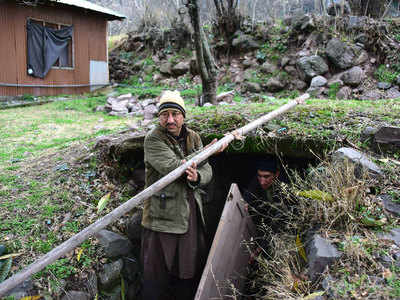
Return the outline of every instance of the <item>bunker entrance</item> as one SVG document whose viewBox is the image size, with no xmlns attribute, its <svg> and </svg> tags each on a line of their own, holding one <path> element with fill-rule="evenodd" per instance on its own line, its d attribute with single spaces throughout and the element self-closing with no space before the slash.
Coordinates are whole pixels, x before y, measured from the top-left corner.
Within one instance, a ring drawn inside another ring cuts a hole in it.
<svg viewBox="0 0 400 300">
<path fill-rule="evenodd" d="M 247 154 L 228 154 L 222 153 L 222 154 L 210 157 L 208 162 L 212 165 L 213 171 L 213 181 L 209 184 L 207 192 L 209 200 L 205 206 L 206 221 L 208 225 L 208 231 L 211 241 L 215 233 L 225 202 L 227 196 L 232 183 L 236 183 L 243 197 L 250 184 L 256 180 L 257 174 L 257 166 L 260 161 L 267 161 L 276 160 L 280 173 L 277 180 L 284 182 L 289 182 L 289 173 L 295 170 L 302 174 L 308 166 L 316 164 L 315 160 L 310 159 L 286 157 L 285 156 L 278 158 L 272 155 L 264 154 L 259 155 Z"/>
<path fill-rule="evenodd" d="M 257 238 L 258 232 L 257 228 L 259 219 L 249 215 L 249 210 L 243 200 L 243 196 L 251 187 L 253 182 L 258 182 L 257 173 L 261 166 L 271 166 L 270 162 L 276 162 L 279 170 L 277 181 L 289 182 L 290 171 L 296 171 L 302 174 L 309 165 L 317 163 L 312 160 L 287 157 L 277 158 L 271 155 L 229 154 L 222 154 L 210 157 L 209 161 L 213 169 L 213 179 L 208 188 L 208 201 L 204 207 L 207 226 L 207 232 L 211 247 L 209 251 L 207 263 L 197 289 L 195 300 L 202 300 L 220 297 L 219 299 L 230 299 L 234 293 L 232 286 L 240 291 L 244 291 L 251 253 L 257 247 L 249 241 L 253 238 Z"/>
</svg>

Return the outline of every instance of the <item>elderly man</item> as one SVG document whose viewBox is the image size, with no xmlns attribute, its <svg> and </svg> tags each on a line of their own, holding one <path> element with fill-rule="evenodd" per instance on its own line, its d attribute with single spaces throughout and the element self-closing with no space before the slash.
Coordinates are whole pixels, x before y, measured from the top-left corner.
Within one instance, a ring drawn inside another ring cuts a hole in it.
<svg viewBox="0 0 400 300">
<path fill-rule="evenodd" d="M 206 257 L 206 248 L 204 230 L 204 221 L 202 205 L 202 188 L 212 179 L 212 169 L 206 161 L 199 166 L 194 164 L 186 170 L 184 175 L 144 202 L 142 225 L 143 226 L 141 255 L 143 267 L 143 299 L 148 300 L 170 299 L 171 289 L 176 299 L 193 299 Z M 148 133 L 144 142 L 144 158 L 146 170 L 146 188 L 197 154 L 203 147 L 199 135 L 185 126 L 185 104 L 178 91 L 165 91 L 160 99 L 159 112 L 159 125 Z M 219 150 L 223 151 L 224 147 Z"/>
</svg>

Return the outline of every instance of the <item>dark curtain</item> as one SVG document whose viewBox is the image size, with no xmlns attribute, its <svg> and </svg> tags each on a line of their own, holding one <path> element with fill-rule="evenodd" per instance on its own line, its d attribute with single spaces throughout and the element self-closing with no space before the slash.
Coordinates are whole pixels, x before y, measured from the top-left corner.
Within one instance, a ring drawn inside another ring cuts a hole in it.
<svg viewBox="0 0 400 300">
<path fill-rule="evenodd" d="M 33 23 L 28 20 L 27 23 L 27 37 L 28 51 L 27 56 L 28 64 L 28 74 L 35 77 L 44 78 L 57 60 L 60 59 L 61 66 L 68 66 L 68 43 L 72 38 L 73 30 L 73 26 L 69 26 L 58 30 L 46 27 Z M 31 69 L 31 74 L 29 71 Z"/>
</svg>

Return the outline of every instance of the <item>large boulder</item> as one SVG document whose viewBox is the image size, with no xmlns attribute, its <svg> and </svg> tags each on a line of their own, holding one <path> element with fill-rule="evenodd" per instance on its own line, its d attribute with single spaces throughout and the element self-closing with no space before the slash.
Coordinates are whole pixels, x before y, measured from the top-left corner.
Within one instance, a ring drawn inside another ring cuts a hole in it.
<svg viewBox="0 0 400 300">
<path fill-rule="evenodd" d="M 341 78 L 344 83 L 344 84 L 355 87 L 359 85 L 361 82 L 364 76 L 364 72 L 363 71 L 360 67 L 356 66 L 346 71 L 342 74 Z"/>
<path fill-rule="evenodd" d="M 327 64 L 325 62 L 320 56 L 315 55 L 313 56 L 308 56 L 302 57 L 297 60 L 296 64 L 300 72 L 301 77 L 309 82 L 313 77 L 327 73 L 329 69 Z"/>
<path fill-rule="evenodd" d="M 269 74 L 273 73 L 278 70 L 277 66 L 267 61 L 268 62 L 264 62 L 262 66 L 260 67 L 260 71 L 262 71 L 264 73 Z"/>
<path fill-rule="evenodd" d="M 318 76 L 314 77 L 311 81 L 310 88 L 316 88 L 325 86 L 327 83 L 327 79 L 325 77 L 321 76 Z"/>
<path fill-rule="evenodd" d="M 400 92 L 398 88 L 396 87 L 391 87 L 390 89 L 386 91 L 386 97 L 384 98 L 389 99 L 396 99 L 400 98 Z"/>
<path fill-rule="evenodd" d="M 127 238 L 120 235 L 116 233 L 106 230 L 100 230 L 96 235 L 100 243 L 103 247 L 105 254 L 109 257 L 116 257 L 125 256 L 129 254 L 133 249 L 131 242 Z"/>
<path fill-rule="evenodd" d="M 326 267 L 332 264 L 339 259 L 342 255 L 330 241 L 321 237 L 319 234 L 315 234 L 306 245 L 306 249 L 308 262 L 308 275 L 312 282 L 313 281 L 317 280 L 321 274 L 322 274 Z"/>
<path fill-rule="evenodd" d="M 293 29 L 299 31 L 306 31 L 311 30 L 315 28 L 315 25 L 312 18 L 309 15 L 301 13 L 297 13 L 292 16 L 291 24 Z"/>
<path fill-rule="evenodd" d="M 356 54 L 353 48 L 349 46 L 345 43 L 338 39 L 334 38 L 327 43 L 326 49 L 326 54 L 332 63 L 337 67 L 341 69 L 347 69 L 353 66 L 356 58 Z"/>
<path fill-rule="evenodd" d="M 161 74 L 169 76 L 172 75 L 172 66 L 171 62 L 165 62 L 161 64 L 160 68 L 160 72 Z"/>
<path fill-rule="evenodd" d="M 367 21 L 367 17 L 363 16 L 362 17 L 358 16 L 349 16 L 347 24 L 347 30 L 350 31 L 361 31 L 364 27 L 365 26 Z"/>
<path fill-rule="evenodd" d="M 270 92 L 277 92 L 281 91 L 285 88 L 286 84 L 284 81 L 277 77 L 271 77 L 267 82 L 265 85 L 265 88 Z"/>
<path fill-rule="evenodd" d="M 238 36 L 232 40 L 232 46 L 238 50 L 240 52 L 247 52 L 259 49 L 260 46 L 258 42 L 255 41 L 251 35 L 244 34 L 240 32 L 234 35 Z"/>
<path fill-rule="evenodd" d="M 337 99 L 342 99 L 340 100 L 347 99 L 351 99 L 352 95 L 352 89 L 350 87 L 346 86 L 345 86 L 341 88 L 340 89 L 337 93 L 336 96 Z"/>
<path fill-rule="evenodd" d="M 363 170 L 366 170 L 370 175 L 375 177 L 383 174 L 382 170 L 365 154 L 355 149 L 346 147 L 343 147 L 334 152 L 333 157 L 336 161 L 347 161 L 353 163 L 355 166 L 355 172 L 357 177 L 361 176 Z"/>
<path fill-rule="evenodd" d="M 190 62 L 179 62 L 178 64 L 174 65 L 171 69 L 172 75 L 176 77 L 179 76 L 186 74 L 190 69 Z"/>
</svg>

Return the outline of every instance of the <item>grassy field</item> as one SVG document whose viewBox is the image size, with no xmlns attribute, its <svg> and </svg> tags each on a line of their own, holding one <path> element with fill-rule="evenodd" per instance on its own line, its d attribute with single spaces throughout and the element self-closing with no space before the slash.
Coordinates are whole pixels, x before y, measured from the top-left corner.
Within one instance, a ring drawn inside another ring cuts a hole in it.
<svg viewBox="0 0 400 300">
<path fill-rule="evenodd" d="M 11 272 L 15 272 L 49 251 L 87 226 L 132 196 L 124 190 L 107 181 L 98 171 L 96 157 L 90 155 L 96 137 L 118 132 L 139 121 L 140 117 L 136 119 L 109 116 L 104 113 L 92 111 L 96 106 L 105 103 L 106 96 L 87 96 L 66 101 L 60 101 L 38 106 L 0 110 L 0 244 L 6 245 L 9 253 L 20 253 L 13 261 Z M 313 99 L 283 117 L 270 122 L 278 128 L 285 128 L 287 134 L 299 138 L 315 137 L 330 141 L 345 137 L 349 139 L 358 146 L 368 148 L 359 138 L 363 128 L 380 124 L 399 125 L 400 101 L 396 100 L 364 101 L 330 101 Z M 188 114 L 188 122 L 190 126 L 204 133 L 222 134 L 244 124 L 260 115 L 268 112 L 287 102 L 287 99 L 259 99 L 255 102 L 241 102 L 242 97 L 235 97 L 236 105 L 205 108 L 193 106 L 195 92 L 186 94 Z M 102 255 L 95 240 L 89 239 L 77 249 L 35 275 L 37 287 L 56 295 L 69 286 L 64 282 L 76 282 L 95 269 Z M 100 215 L 95 208 L 100 198 L 111 192 L 110 204 Z M 155 96 L 163 88 L 143 89 L 143 94 Z M 118 93 L 137 93 L 138 89 L 125 87 Z M 124 230 L 115 223 L 111 228 L 116 231 Z M 399 154 L 393 153 L 391 159 L 399 159 Z"/>
</svg>

